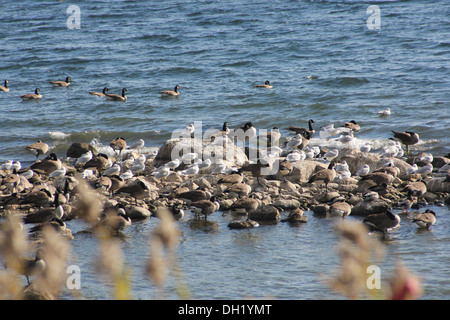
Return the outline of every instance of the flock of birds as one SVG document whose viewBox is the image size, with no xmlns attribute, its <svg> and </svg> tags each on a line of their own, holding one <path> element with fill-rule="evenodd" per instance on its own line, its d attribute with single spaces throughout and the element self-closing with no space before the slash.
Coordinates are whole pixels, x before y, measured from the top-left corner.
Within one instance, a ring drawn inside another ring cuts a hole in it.
<svg viewBox="0 0 450 320">
<path fill-rule="evenodd" d="M 238 201 L 232 207 L 236 209 L 253 209 L 259 204 L 251 195 L 251 188 L 242 182 L 244 172 L 248 172 L 257 178 L 258 186 L 264 169 L 268 168 L 283 154 L 284 160 L 279 163 L 279 172 L 284 178 L 293 171 L 292 163 L 308 159 L 328 161 L 330 166 L 311 175 L 307 183 L 324 182 L 327 192 L 329 183 L 336 179 L 341 180 L 352 176 L 345 161 L 336 164 L 335 160 L 339 154 L 339 149 L 325 150 L 309 144 L 316 131 L 313 127 L 314 122 L 311 118 L 307 128 L 292 126 L 286 129 L 295 135 L 287 138 L 280 146 L 282 138 L 278 127 L 274 127 L 269 131 L 260 134 L 250 121 L 236 129 L 230 129 L 227 122 L 223 123 L 222 129 L 210 136 L 211 144 L 220 145 L 234 143 L 233 139 L 244 143 L 253 139 L 265 145 L 266 149 L 260 149 L 257 160 L 249 162 L 240 167 L 230 167 L 223 161 L 213 162 L 194 152 L 187 153 L 152 170 L 149 174 L 159 180 L 165 179 L 175 171 L 180 176 L 192 177 L 213 167 L 209 174 L 222 176 L 217 182 L 229 185 L 229 189 L 239 195 Z M 11 194 L 1 199 L 3 207 L 9 204 L 30 205 L 38 206 L 39 210 L 24 216 L 24 222 L 37 224 L 29 230 L 34 233 L 42 231 L 44 223 L 61 232 L 70 232 L 63 221 L 64 213 L 63 204 L 68 204 L 70 197 L 69 182 L 67 168 L 53 152 L 43 159 L 39 159 L 50 151 L 49 145 L 40 140 L 24 148 L 36 157 L 36 161 L 26 168 L 22 168 L 20 161 L 10 160 L 2 164 L 0 170 L 9 174 L 2 177 L 1 183 Z M 148 157 L 140 152 L 146 143 L 141 139 L 129 146 L 123 137 L 118 137 L 108 144 L 113 153 L 109 155 L 104 153 L 95 153 L 89 144 L 74 143 L 67 152 L 67 162 L 80 169 L 80 176 L 85 179 L 95 179 L 95 187 L 107 190 L 112 195 L 130 195 L 138 206 L 138 199 L 146 199 L 149 189 L 147 184 L 139 180 L 135 183 L 126 183 L 134 176 L 145 173 Z M 207 216 L 220 209 L 220 203 L 215 196 L 205 197 L 205 192 L 201 190 L 193 190 L 177 196 L 191 199 L 191 210 L 197 216 L 204 215 L 206 221 Z M 406 146 L 406 154 L 410 153 L 409 146 L 417 144 L 420 140 L 418 133 L 393 131 L 392 143 L 381 150 L 382 155 L 387 158 L 404 156 L 402 145 Z M 318 134 L 321 139 L 334 139 L 350 147 L 360 126 L 353 120 L 336 129 L 333 124 L 322 127 Z M 131 224 L 131 220 L 122 205 L 106 209 L 112 212 L 105 214 L 96 225 L 105 226 L 116 232 L 123 230 Z M 367 216 L 363 221 L 373 230 L 385 232 L 399 226 L 400 217 L 387 209 L 386 213 Z M 24 178 L 34 185 L 63 178 L 65 183 L 57 188 L 55 195 L 45 188 L 33 188 L 31 192 L 19 195 L 17 191 Z M 413 220 L 419 227 L 430 228 L 436 221 L 436 214 L 430 209 L 416 215 Z M 420 173 L 426 175 L 433 171 L 431 154 L 426 154 L 420 159 L 427 164 L 419 168 L 415 163 L 408 170 L 408 174 Z M 126 101 L 127 88 L 122 88 L 122 95 L 110 94 L 106 86 L 102 92 L 89 91 L 89 94 L 115 101 Z M 345 202 L 337 201 L 331 205 L 331 213 L 345 217 L 350 214 L 351 209 Z M 370 175 L 371 169 L 366 163 L 353 175 L 364 179 Z M 302 222 L 306 221 L 302 209 L 291 211 L 289 219 Z M 181 207 L 173 206 L 170 210 L 177 221 L 185 215 Z M 23 100 L 41 99 L 40 89 L 36 88 L 34 93 L 22 95 Z M 179 85 L 173 89 L 160 92 L 161 96 L 179 96 Z M 69 87 L 71 78 L 67 77 L 64 81 L 51 81 L 52 86 Z M 194 124 L 190 124 L 183 131 L 189 138 L 195 132 Z M 368 191 L 364 196 L 365 200 L 379 197 L 378 192 Z M 40 269 L 41 254 L 38 250 L 33 264 Z M 360 145 L 360 152 L 371 152 L 371 144 Z M 270 89 L 273 87 L 268 80 L 264 83 L 253 87 Z M 5 79 L 4 86 L 0 86 L 0 91 L 9 92 L 8 81 Z M 239 225 L 247 224 L 250 228 L 258 224 L 248 219 Z M 384 117 L 390 115 L 390 108 L 377 112 Z M 388 170 L 393 167 L 392 163 L 387 162 L 383 170 Z M 440 168 L 443 172 L 450 169 L 449 165 Z M 129 153 L 134 155 L 126 158 Z"/>
</svg>

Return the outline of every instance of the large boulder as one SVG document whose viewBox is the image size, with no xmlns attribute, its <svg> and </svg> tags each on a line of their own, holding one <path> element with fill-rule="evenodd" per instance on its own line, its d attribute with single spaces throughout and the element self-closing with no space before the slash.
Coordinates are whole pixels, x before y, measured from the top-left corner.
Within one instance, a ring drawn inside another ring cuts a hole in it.
<svg viewBox="0 0 450 320">
<path fill-rule="evenodd" d="M 201 160 L 210 159 L 214 164 L 219 160 L 223 160 L 229 166 L 242 166 L 248 159 L 243 150 L 234 144 L 230 142 L 223 145 L 215 144 L 211 143 L 211 141 L 206 139 L 192 138 L 185 137 L 187 138 L 176 138 L 167 140 L 159 150 L 153 162 L 153 166 L 158 167 L 167 163 L 188 153 L 196 153 Z"/>
</svg>

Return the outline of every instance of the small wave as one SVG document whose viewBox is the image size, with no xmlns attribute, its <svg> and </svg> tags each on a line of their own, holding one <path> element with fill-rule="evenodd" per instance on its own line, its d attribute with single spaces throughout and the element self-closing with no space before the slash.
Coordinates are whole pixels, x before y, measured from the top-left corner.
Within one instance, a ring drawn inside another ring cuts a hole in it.
<svg viewBox="0 0 450 320">
<path fill-rule="evenodd" d="M 67 139 L 70 135 L 63 132 L 55 131 L 51 131 L 47 133 L 50 137 L 51 138 L 57 140 L 63 140 Z"/>
</svg>

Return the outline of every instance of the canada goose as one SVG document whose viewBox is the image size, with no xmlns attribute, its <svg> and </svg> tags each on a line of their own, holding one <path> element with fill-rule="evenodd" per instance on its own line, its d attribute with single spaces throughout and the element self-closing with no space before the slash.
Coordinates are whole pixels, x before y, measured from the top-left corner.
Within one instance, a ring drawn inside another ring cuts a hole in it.
<svg viewBox="0 0 450 320">
<path fill-rule="evenodd" d="M 311 140 L 312 134 L 310 132 L 306 131 L 300 135 L 302 135 L 302 140 L 301 144 L 297 147 L 299 150 L 303 150 L 309 143 Z"/>
<path fill-rule="evenodd" d="M 383 234 L 396 228 L 400 225 L 400 218 L 398 215 L 394 215 L 391 211 L 387 210 L 386 212 L 373 214 L 368 215 L 363 221 L 367 225 L 371 231 L 379 231 L 383 233 Z"/>
<path fill-rule="evenodd" d="M 351 205 L 346 202 L 342 199 L 333 202 L 330 206 L 330 211 L 329 211 L 331 216 L 342 217 L 344 218 L 350 214 L 352 207 Z"/>
<path fill-rule="evenodd" d="M 4 177 L 1 183 L 1 184 L 6 186 L 10 193 L 14 193 L 17 192 L 17 187 L 19 186 L 20 182 L 20 177 L 16 170 L 13 170 L 13 172 Z"/>
<path fill-rule="evenodd" d="M 48 175 L 52 173 L 53 171 L 58 170 L 62 168 L 62 163 L 60 159 L 58 159 L 55 153 L 50 153 L 46 158 L 41 161 L 37 161 L 30 165 L 30 169 L 38 173 Z"/>
<path fill-rule="evenodd" d="M 66 224 L 60 219 L 55 217 L 50 220 L 51 221 L 40 223 L 30 228 L 29 231 L 30 234 L 35 234 L 40 233 L 46 229 L 47 228 L 51 228 L 58 233 L 67 233 L 66 230 L 68 230 Z"/>
<path fill-rule="evenodd" d="M 420 228 L 423 228 L 430 229 L 432 225 L 434 225 L 436 221 L 436 215 L 434 211 L 429 209 L 428 208 L 425 212 L 417 214 L 413 219 L 413 222 L 417 224 Z"/>
<path fill-rule="evenodd" d="M 96 181 L 95 186 L 96 189 L 101 189 L 106 191 L 110 191 L 111 185 L 112 187 L 112 182 L 110 178 L 107 176 L 103 175 Z"/>
<path fill-rule="evenodd" d="M 315 173 L 309 178 L 308 183 L 312 183 L 318 181 L 323 181 L 326 187 L 326 191 L 328 192 L 328 183 L 334 180 L 336 176 L 336 172 L 334 169 L 335 165 L 335 161 L 331 161 L 327 169 L 323 169 Z"/>
<path fill-rule="evenodd" d="M 164 97 L 172 97 L 179 96 L 180 92 L 177 90 L 181 88 L 179 87 L 181 86 L 177 85 L 174 88 L 174 90 L 165 90 L 160 92 L 161 96 Z"/>
<path fill-rule="evenodd" d="M 100 171 L 104 169 L 108 166 L 109 162 L 109 159 L 107 155 L 102 153 L 100 153 L 98 154 L 88 161 L 83 165 L 83 169 L 87 169 L 94 168 L 98 171 Z"/>
<path fill-rule="evenodd" d="M 283 160 L 279 165 L 279 171 L 280 173 L 283 177 L 285 181 L 287 181 L 286 180 L 285 176 L 290 174 L 292 172 L 293 168 L 292 163 L 286 160 Z"/>
<path fill-rule="evenodd" d="M 121 178 L 121 177 L 117 175 L 114 175 L 109 177 L 110 181 L 111 179 L 111 185 L 109 189 L 109 190 L 111 193 L 112 196 L 114 193 L 125 185 L 125 180 Z"/>
<path fill-rule="evenodd" d="M 422 180 L 418 180 L 420 181 L 410 182 L 402 189 L 402 192 L 407 192 L 407 193 L 417 197 L 421 197 L 426 191 L 427 193 L 427 188 L 426 183 Z"/>
<path fill-rule="evenodd" d="M 240 142 L 244 142 L 248 140 L 250 140 L 256 136 L 257 132 L 256 128 L 253 126 L 252 122 L 246 122 L 243 126 L 237 129 L 236 129 L 232 132 L 232 136 L 236 137 L 236 139 Z"/>
<path fill-rule="evenodd" d="M 122 93 L 121 95 L 113 94 L 106 93 L 105 96 L 107 100 L 116 101 L 125 102 L 127 99 L 126 92 L 129 91 L 125 88 L 122 89 Z"/>
<path fill-rule="evenodd" d="M 135 199 L 135 203 L 137 206 L 137 199 L 141 199 L 145 198 L 149 196 L 149 189 L 145 183 L 139 180 L 135 183 L 129 184 L 122 187 L 115 192 L 115 194 L 124 195 L 128 195 L 134 198 Z"/>
<path fill-rule="evenodd" d="M 266 80 L 264 84 L 258 84 L 253 86 L 256 88 L 263 88 L 272 89 L 273 87 L 270 82 L 269 80 Z"/>
<path fill-rule="evenodd" d="M 306 223 L 308 219 L 307 220 L 307 216 L 304 215 L 304 211 L 298 207 L 290 212 L 287 218 L 281 220 L 281 222 L 300 223 Z"/>
<path fill-rule="evenodd" d="M 197 218 L 200 214 L 205 216 L 205 220 L 207 220 L 207 216 L 219 210 L 220 209 L 220 205 L 218 201 L 216 200 L 215 196 L 213 196 L 208 200 L 204 200 L 196 201 L 191 203 L 191 206 L 195 207 L 195 209 L 191 210 L 196 214 Z"/>
<path fill-rule="evenodd" d="M 301 127 L 291 126 L 287 129 L 290 131 L 292 131 L 296 133 L 297 134 L 302 134 L 305 132 L 309 132 L 311 137 L 313 134 L 314 136 L 315 131 L 312 126 L 312 123 L 315 123 L 313 119 L 310 119 L 308 122 L 308 129 Z"/>
<path fill-rule="evenodd" d="M 378 185 L 380 185 L 384 183 L 388 185 L 389 185 L 393 182 L 395 178 L 390 174 L 385 172 L 372 172 L 372 173 L 361 175 L 361 179 L 360 181 L 370 180 L 377 184 Z"/>
<path fill-rule="evenodd" d="M 416 133 L 409 131 L 400 132 L 398 131 L 392 131 L 394 135 L 394 137 L 400 140 L 402 144 L 406 145 L 406 154 L 409 155 L 409 146 L 412 145 L 417 144 L 419 141 L 419 135 Z"/>
<path fill-rule="evenodd" d="M 68 87 L 70 84 L 71 79 L 70 76 L 67 76 L 65 80 L 66 81 L 51 81 L 52 86 L 57 87 Z"/>
<path fill-rule="evenodd" d="M 0 91 L 7 92 L 9 92 L 8 83 L 9 83 L 7 79 L 6 81 L 5 79 L 4 84 L 2 87 L 0 84 Z"/>
<path fill-rule="evenodd" d="M 94 230 L 105 230 L 110 232 L 114 234 L 118 234 L 127 228 L 131 225 L 131 220 L 123 207 L 119 205 L 116 208 L 116 214 L 111 214 L 107 215 L 99 220 L 94 226 Z"/>
<path fill-rule="evenodd" d="M 109 88 L 105 87 L 104 87 L 102 91 L 102 92 L 89 91 L 89 94 L 100 97 L 105 97 L 105 96 L 109 90 Z"/>
<path fill-rule="evenodd" d="M 58 192 L 54 197 L 54 202 L 53 207 L 47 208 L 42 209 L 36 212 L 30 213 L 26 215 L 23 219 L 24 223 L 28 224 L 29 223 L 41 223 L 49 221 L 53 219 L 54 218 L 63 219 L 64 215 L 64 209 L 62 205 L 60 204 L 59 199 Z"/>
<path fill-rule="evenodd" d="M 235 183 L 228 187 L 226 191 L 229 193 L 233 193 L 237 194 L 239 198 L 249 195 L 252 189 L 248 184 L 241 182 L 237 182 L 239 183 Z"/>
<path fill-rule="evenodd" d="M 36 159 L 38 159 L 40 155 L 44 155 L 48 151 L 49 147 L 48 144 L 45 143 L 40 140 L 38 140 L 38 141 L 32 144 L 27 146 L 25 149 L 30 152 L 36 156 Z"/>
<path fill-rule="evenodd" d="M 15 270 L 26 277 L 28 285 L 30 284 L 29 277 L 32 276 L 37 275 L 41 273 L 45 270 L 46 266 L 46 262 L 44 260 L 44 253 L 42 249 L 37 249 L 36 253 L 34 258 L 24 257 L 20 258 L 19 266 L 15 266 Z"/>
<path fill-rule="evenodd" d="M 175 204 L 168 208 L 170 213 L 172 214 L 173 218 L 177 221 L 183 219 L 184 215 L 184 211 L 179 205 Z"/>
<path fill-rule="evenodd" d="M 79 142 L 73 142 L 66 152 L 66 156 L 72 158 L 78 158 L 87 153 L 90 151 L 94 153 L 95 151 L 94 147 L 91 145 L 87 143 Z"/>
<path fill-rule="evenodd" d="M 232 173 L 223 177 L 216 182 L 219 184 L 224 184 L 228 186 L 230 186 L 237 183 L 241 183 L 243 180 L 243 174 L 241 173 L 239 173 L 235 172 L 237 173 Z"/>
<path fill-rule="evenodd" d="M 30 94 L 26 94 L 19 96 L 23 99 L 21 100 L 33 100 L 40 99 L 42 98 L 42 94 L 39 94 L 40 91 L 42 91 L 38 88 L 36 88 L 34 93 Z"/>
<path fill-rule="evenodd" d="M 347 128 L 349 128 L 354 131 L 358 131 L 360 130 L 360 126 L 359 125 L 355 120 L 352 120 L 348 122 L 345 122 L 344 126 Z"/>
<path fill-rule="evenodd" d="M 260 186 L 259 177 L 260 177 L 269 173 L 271 166 L 272 165 L 268 162 L 263 163 L 261 160 L 258 160 L 257 163 L 253 163 L 245 165 L 238 169 L 238 173 L 245 172 L 251 172 L 252 175 L 257 177 L 258 186 L 259 184 Z M 266 173 L 263 172 L 267 169 Z"/>
<path fill-rule="evenodd" d="M 121 154 L 122 150 L 126 148 L 127 144 L 125 139 L 121 137 L 117 137 L 117 138 L 111 141 L 110 143 L 110 147 L 114 150 L 119 150 L 119 155 Z"/>
<path fill-rule="evenodd" d="M 179 193 L 176 197 L 179 199 L 185 199 L 189 200 L 193 202 L 204 200 L 208 200 L 211 198 L 211 194 L 209 192 L 202 190 L 198 190 L 195 190 L 183 192 Z"/>
<path fill-rule="evenodd" d="M 43 188 L 38 190 L 32 191 L 23 196 L 20 200 L 19 204 L 22 205 L 27 204 L 31 205 L 36 206 L 40 209 L 41 207 L 45 207 L 51 205 L 53 202 L 53 196 L 49 190 Z"/>
</svg>

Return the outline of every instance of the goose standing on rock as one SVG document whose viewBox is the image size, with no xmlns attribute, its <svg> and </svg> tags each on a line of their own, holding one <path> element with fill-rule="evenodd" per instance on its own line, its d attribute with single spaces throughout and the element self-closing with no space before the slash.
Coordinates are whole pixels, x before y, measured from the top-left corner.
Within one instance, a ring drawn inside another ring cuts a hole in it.
<svg viewBox="0 0 450 320">
<path fill-rule="evenodd" d="M 414 132 L 408 131 L 401 132 L 397 131 L 392 131 L 394 135 L 394 137 L 400 140 L 402 144 L 406 145 L 406 154 L 409 155 L 409 145 L 413 145 L 418 143 L 420 139 L 418 134 Z"/>
<path fill-rule="evenodd" d="M 107 100 L 115 101 L 124 102 L 127 100 L 127 97 L 125 93 L 128 91 L 126 88 L 124 88 L 122 89 L 122 93 L 121 95 L 113 94 L 106 93 L 105 96 Z"/>
<path fill-rule="evenodd" d="M 181 88 L 179 87 L 181 86 L 177 85 L 174 88 L 174 90 L 165 90 L 160 92 L 160 95 L 163 97 L 176 97 L 180 95 L 180 92 L 177 90 Z"/>
<path fill-rule="evenodd" d="M 51 81 L 52 86 L 57 87 L 68 87 L 71 83 L 70 84 L 71 79 L 70 76 L 67 76 L 65 80 L 66 81 Z"/>
<path fill-rule="evenodd" d="M 25 94 L 20 96 L 24 101 L 31 100 L 35 100 L 40 99 L 42 98 L 42 94 L 38 93 L 41 91 L 39 88 L 36 88 L 34 92 L 35 93 L 29 94 Z"/>
<path fill-rule="evenodd" d="M 326 191 L 328 192 L 328 183 L 334 180 L 336 176 L 336 171 L 334 170 L 335 166 L 335 162 L 331 161 L 327 169 L 323 169 L 313 174 L 308 181 L 308 183 L 312 183 L 318 181 L 323 181 L 326 187 Z"/>
<path fill-rule="evenodd" d="M 0 91 L 7 92 L 9 92 L 8 83 L 9 83 L 8 80 L 5 80 L 4 83 L 3 87 L 1 84 L 0 87 Z"/>
<path fill-rule="evenodd" d="M 124 150 L 126 148 L 127 144 L 125 139 L 121 137 L 117 137 L 117 138 L 111 141 L 110 143 L 110 147 L 114 150 L 116 151 L 117 149 L 119 152 L 119 157 L 121 154 L 122 150 Z"/>
</svg>

